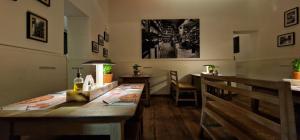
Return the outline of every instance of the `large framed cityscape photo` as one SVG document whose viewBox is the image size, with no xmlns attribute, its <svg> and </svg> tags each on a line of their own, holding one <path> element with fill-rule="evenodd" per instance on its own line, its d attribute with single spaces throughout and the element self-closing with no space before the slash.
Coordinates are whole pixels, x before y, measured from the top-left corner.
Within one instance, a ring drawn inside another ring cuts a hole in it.
<svg viewBox="0 0 300 140">
<path fill-rule="evenodd" d="M 200 58 L 200 36 L 199 38 L 200 30 L 200 24 L 199 19 L 147 19 L 141 21 L 142 27 L 142 59 L 154 59 L 175 58 Z"/>
</svg>

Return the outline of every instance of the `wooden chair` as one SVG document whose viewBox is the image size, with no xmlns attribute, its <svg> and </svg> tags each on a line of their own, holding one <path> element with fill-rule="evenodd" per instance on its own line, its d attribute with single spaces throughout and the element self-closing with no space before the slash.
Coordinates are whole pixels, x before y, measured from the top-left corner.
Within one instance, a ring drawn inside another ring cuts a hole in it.
<svg viewBox="0 0 300 140">
<path fill-rule="evenodd" d="M 172 93 L 173 89 L 176 91 L 175 96 L 173 96 L 175 99 L 176 105 L 178 105 L 178 102 L 181 101 L 194 101 L 196 106 L 198 105 L 197 95 L 197 91 L 196 87 L 195 87 L 188 83 L 179 82 L 178 80 L 178 76 L 177 71 L 170 71 L 170 92 L 172 96 Z M 187 93 L 185 92 L 189 92 L 194 94 L 194 98 L 192 99 L 188 99 L 180 98 L 180 94 Z"/>
<path fill-rule="evenodd" d="M 290 83 L 258 80 L 242 78 L 221 76 L 201 75 L 202 97 L 202 110 L 200 126 L 201 126 L 200 132 L 203 136 L 203 131 L 205 131 L 214 139 L 230 139 L 230 138 L 242 140 L 291 140 L 296 140 L 297 136 L 296 132 L 294 110 Z M 249 109 L 244 108 L 230 101 L 225 100 L 212 94 L 207 91 L 207 86 L 209 86 L 230 92 L 237 93 L 244 96 L 277 105 L 280 112 L 280 122 L 275 122 L 268 118 L 259 115 Z M 277 94 L 270 94 L 259 91 L 248 90 L 240 88 L 231 84 L 226 85 L 215 82 L 216 81 L 223 81 L 231 83 L 242 84 L 250 86 L 261 87 L 269 89 L 277 92 Z M 213 119 L 214 123 L 208 122 Z"/>
</svg>

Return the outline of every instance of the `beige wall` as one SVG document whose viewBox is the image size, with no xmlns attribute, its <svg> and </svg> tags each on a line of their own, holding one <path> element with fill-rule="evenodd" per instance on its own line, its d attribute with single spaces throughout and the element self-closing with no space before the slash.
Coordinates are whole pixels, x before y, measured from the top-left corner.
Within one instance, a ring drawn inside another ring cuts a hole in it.
<svg viewBox="0 0 300 140">
<path fill-rule="evenodd" d="M 205 70 L 204 69 L 203 64 L 216 64 L 219 68 L 219 72 L 225 75 L 235 75 L 235 63 L 233 60 L 232 43 L 233 31 L 242 30 L 249 30 L 253 28 L 251 23 L 249 25 L 250 18 L 246 16 L 249 12 L 249 6 L 247 1 L 235 0 L 208 0 L 204 1 L 196 0 L 128 0 L 124 1 L 114 0 L 109 0 L 109 17 L 111 33 L 111 46 L 112 60 L 118 64 L 114 66 L 115 75 L 117 76 L 128 73 L 132 73 L 131 65 L 137 63 L 147 68 L 143 71 L 153 75 L 151 82 L 153 94 L 164 94 L 168 93 L 166 85 L 167 75 L 168 70 L 178 70 L 180 78 L 188 76 L 191 73 L 199 73 Z M 183 18 L 200 18 L 200 58 L 186 59 L 169 59 L 143 60 L 141 57 L 141 19 L 180 19 Z M 183 80 L 189 80 L 187 79 L 183 78 Z M 162 83 L 162 85 L 157 84 Z"/>
<path fill-rule="evenodd" d="M 97 34 L 102 33 L 107 25 L 107 0 L 91 0 L 87 1 L 83 0 L 71 0 L 72 4 L 84 12 L 88 19 L 86 26 L 86 30 L 82 30 L 87 33 L 85 40 L 77 43 L 87 50 L 79 49 L 74 49 L 78 51 L 73 53 L 74 59 L 78 52 L 81 57 L 77 59 L 81 62 L 73 61 L 68 61 L 66 56 L 63 53 L 64 12 L 64 0 L 51 0 L 51 7 L 47 7 L 36 0 L 20 0 L 16 1 L 8 0 L 0 0 L 0 17 L 3 19 L 0 23 L 0 63 L 1 67 L 0 76 L 2 80 L 0 80 L 0 86 L 1 90 L 0 95 L 0 106 L 21 100 L 63 90 L 67 88 L 68 74 L 67 70 L 68 64 L 80 65 L 82 61 L 92 59 L 100 59 L 103 53 L 96 55 L 91 53 L 91 45 L 90 41 L 94 40 L 97 41 Z M 49 32 L 48 43 L 44 43 L 32 40 L 26 38 L 26 14 L 27 10 L 33 12 L 47 19 Z M 86 67 L 87 71 L 92 71 L 91 67 Z M 75 34 L 79 35 L 83 32 L 75 32 Z"/>
<path fill-rule="evenodd" d="M 1 90 L 0 95 L 0 105 L 3 105 L 23 99 L 45 94 L 64 89 L 66 86 L 66 61 L 63 55 L 63 30 L 64 26 L 63 21 L 63 1 L 59 0 L 51 0 L 51 7 L 48 7 L 35 0 L 17 1 L 10 1 L 0 1 L 0 16 L 2 19 L 0 25 L 0 60 L 1 70 L 0 77 L 2 77 L 0 83 Z M 48 21 L 48 43 L 38 42 L 40 41 L 31 40 L 26 38 L 26 11 L 30 11 L 39 15 L 47 19 Z M 48 66 L 51 69 L 43 69 Z"/>
<path fill-rule="evenodd" d="M 293 58 L 300 56 L 300 50 L 299 46 L 300 42 L 300 26 L 298 25 L 292 27 L 284 28 L 284 11 L 285 11 L 300 5 L 300 1 L 290 0 L 259 0 L 255 1 L 252 1 L 251 4 L 255 9 L 253 8 L 254 13 L 251 13 L 254 22 L 256 34 L 251 34 L 252 40 L 250 45 L 246 46 L 242 44 L 241 49 L 241 53 L 235 56 L 238 56 L 237 63 L 237 75 L 248 77 L 253 77 L 262 79 L 279 80 L 290 77 L 292 69 L 291 68 L 291 62 Z M 289 33 L 290 32 L 296 32 L 296 45 L 292 46 L 277 48 L 277 36 L 281 34 Z M 246 43 L 243 40 L 242 43 Z"/>
</svg>

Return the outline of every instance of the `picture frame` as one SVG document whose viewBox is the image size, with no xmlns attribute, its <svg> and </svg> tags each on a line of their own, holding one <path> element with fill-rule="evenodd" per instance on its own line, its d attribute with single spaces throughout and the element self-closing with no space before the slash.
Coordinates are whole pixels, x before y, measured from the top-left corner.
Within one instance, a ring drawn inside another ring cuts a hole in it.
<svg viewBox="0 0 300 140">
<path fill-rule="evenodd" d="M 102 35 L 98 34 L 98 44 L 102 46 L 104 46 L 104 37 Z"/>
<path fill-rule="evenodd" d="M 27 11 L 27 34 L 27 38 L 30 39 L 47 43 L 48 41 L 48 20 L 40 16 L 29 11 Z"/>
<path fill-rule="evenodd" d="M 292 33 L 288 33 L 280 35 L 277 37 L 277 47 L 279 47 L 290 46 L 295 45 L 295 32 L 290 32 Z"/>
<path fill-rule="evenodd" d="M 50 7 L 51 0 L 38 0 L 38 1 L 47 6 Z"/>
<path fill-rule="evenodd" d="M 104 35 L 104 40 L 107 42 L 109 42 L 109 35 L 105 30 Z"/>
<path fill-rule="evenodd" d="M 284 27 L 288 27 L 296 25 L 299 23 L 299 7 L 295 7 L 295 8 L 288 10 L 284 12 Z"/>
<path fill-rule="evenodd" d="M 103 57 L 106 58 L 108 57 L 108 49 L 107 48 L 103 48 Z"/>
<path fill-rule="evenodd" d="M 97 42 L 93 41 L 92 42 L 92 52 L 97 53 L 99 53 L 99 44 Z"/>
</svg>

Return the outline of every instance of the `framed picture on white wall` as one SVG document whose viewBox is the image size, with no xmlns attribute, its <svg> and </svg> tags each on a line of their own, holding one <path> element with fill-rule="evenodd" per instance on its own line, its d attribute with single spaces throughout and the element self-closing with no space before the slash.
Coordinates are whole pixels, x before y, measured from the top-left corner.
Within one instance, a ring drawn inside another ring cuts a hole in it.
<svg viewBox="0 0 300 140">
<path fill-rule="evenodd" d="M 290 32 L 292 33 L 283 34 L 278 36 L 277 41 L 277 46 L 279 47 L 290 46 L 295 45 L 295 32 Z"/>
<path fill-rule="evenodd" d="M 288 27 L 296 25 L 299 23 L 299 7 L 295 7 L 295 8 L 288 10 L 284 12 L 284 27 Z"/>
<path fill-rule="evenodd" d="M 98 44 L 102 46 L 104 46 L 104 37 L 102 35 L 98 34 Z"/>
<path fill-rule="evenodd" d="M 43 42 L 47 43 L 48 41 L 48 23 L 47 19 L 44 18 L 38 15 L 28 11 L 27 14 L 27 38 Z"/>
<path fill-rule="evenodd" d="M 99 44 L 97 42 L 93 41 L 92 42 L 91 46 L 92 44 L 92 52 L 97 53 L 99 53 Z"/>
</svg>

